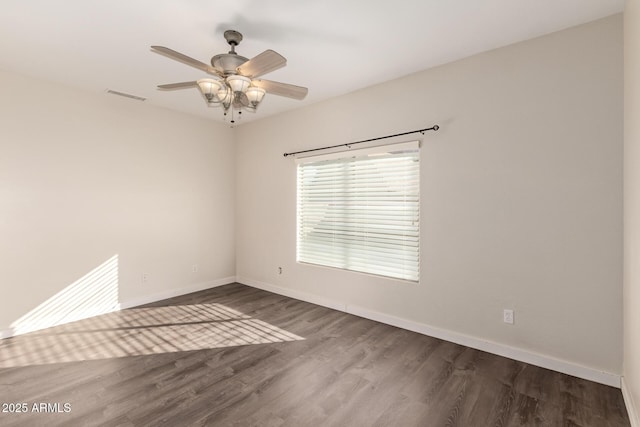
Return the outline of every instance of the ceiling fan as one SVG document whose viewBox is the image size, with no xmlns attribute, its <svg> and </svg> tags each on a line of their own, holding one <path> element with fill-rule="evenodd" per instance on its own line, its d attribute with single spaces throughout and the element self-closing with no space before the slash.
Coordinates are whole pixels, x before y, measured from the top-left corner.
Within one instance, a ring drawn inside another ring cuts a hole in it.
<svg viewBox="0 0 640 427">
<path fill-rule="evenodd" d="M 170 90 L 198 87 L 209 106 L 222 106 L 226 117 L 230 111 L 231 115 L 231 123 L 234 124 L 234 110 L 240 115 L 243 110 L 255 112 L 258 106 L 262 101 L 266 93 L 300 100 L 304 99 L 308 92 L 308 88 L 258 78 L 263 75 L 286 66 L 286 58 L 274 51 L 269 49 L 250 59 L 244 57 L 237 54 L 235 49 L 244 37 L 240 32 L 233 30 L 226 30 L 224 36 L 231 49 L 228 53 L 215 55 L 211 59 L 211 65 L 202 62 L 163 46 L 150 46 L 153 51 L 196 68 L 209 74 L 214 78 L 205 78 L 194 81 L 157 85 L 159 89 Z"/>
</svg>

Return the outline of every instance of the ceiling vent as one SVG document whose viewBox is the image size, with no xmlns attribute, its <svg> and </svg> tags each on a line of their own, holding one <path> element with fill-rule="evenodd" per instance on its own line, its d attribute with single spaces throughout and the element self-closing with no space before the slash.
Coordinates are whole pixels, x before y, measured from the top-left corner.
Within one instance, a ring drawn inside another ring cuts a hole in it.
<svg viewBox="0 0 640 427">
<path fill-rule="evenodd" d="M 106 92 L 110 94 L 116 95 L 136 100 L 140 101 L 144 101 L 147 99 L 146 98 L 134 95 L 108 89 Z"/>
</svg>

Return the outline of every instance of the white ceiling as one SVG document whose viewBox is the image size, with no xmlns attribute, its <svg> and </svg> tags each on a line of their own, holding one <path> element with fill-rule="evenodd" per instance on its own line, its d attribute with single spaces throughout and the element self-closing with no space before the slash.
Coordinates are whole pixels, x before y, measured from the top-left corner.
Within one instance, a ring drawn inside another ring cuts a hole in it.
<svg viewBox="0 0 640 427">
<path fill-rule="evenodd" d="M 208 64 L 212 55 L 229 51 L 223 36 L 224 29 L 235 29 L 244 34 L 244 40 L 237 49 L 238 53 L 250 58 L 267 49 L 273 49 L 287 58 L 288 66 L 267 75 L 263 78 L 309 87 L 309 96 L 303 101 L 267 95 L 257 114 L 245 114 L 242 123 L 303 106 L 481 52 L 604 17 L 623 10 L 624 0 L 407 0 L 385 1 L 357 0 L 160 0 L 3 0 L 0 4 L 0 68 L 39 78 L 60 83 L 102 93 L 109 89 L 146 97 L 146 103 L 212 119 L 222 121 L 221 110 L 208 108 L 196 88 L 177 91 L 158 91 L 157 84 L 196 80 L 206 76 L 203 72 L 152 52 L 150 45 L 164 45 Z M 55 100 L 48 100 L 54 109 Z"/>
</svg>

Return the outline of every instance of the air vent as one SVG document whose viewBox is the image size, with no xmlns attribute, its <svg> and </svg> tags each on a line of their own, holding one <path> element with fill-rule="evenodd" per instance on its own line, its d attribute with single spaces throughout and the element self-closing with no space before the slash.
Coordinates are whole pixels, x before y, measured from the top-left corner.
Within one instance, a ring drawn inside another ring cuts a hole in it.
<svg viewBox="0 0 640 427">
<path fill-rule="evenodd" d="M 116 95 L 136 100 L 140 101 L 144 101 L 147 99 L 146 98 L 134 95 L 108 89 L 106 92 L 110 94 Z"/>
</svg>

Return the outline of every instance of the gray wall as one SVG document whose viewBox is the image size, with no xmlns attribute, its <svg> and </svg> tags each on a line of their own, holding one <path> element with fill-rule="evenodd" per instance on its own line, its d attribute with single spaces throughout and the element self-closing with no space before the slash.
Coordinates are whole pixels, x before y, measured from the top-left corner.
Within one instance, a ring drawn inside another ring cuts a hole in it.
<svg viewBox="0 0 640 427">
<path fill-rule="evenodd" d="M 0 280 L 2 294 L 0 301 L 0 330 L 6 335 L 17 327 L 29 329 L 29 323 L 49 326 L 70 317 L 95 314 L 115 304 L 127 305 L 212 284 L 235 275 L 235 252 L 234 248 L 235 154 L 232 130 L 225 126 L 110 95 L 85 92 L 51 83 L 46 83 L 46 99 L 40 85 L 25 77 L 2 71 L 0 75 L 0 220 Z M 142 273 L 148 273 L 149 281 L 142 283 Z M 194 264 L 199 266 L 197 274 L 191 271 Z M 108 261 L 117 255 L 117 265 Z"/>
<path fill-rule="evenodd" d="M 622 68 L 622 15 L 618 15 L 465 59 L 237 128 L 237 273 L 239 281 L 357 312 L 373 313 L 497 345 L 502 348 L 607 373 L 620 375 L 622 364 Z M 438 122 L 442 130 L 424 135 L 421 153 L 421 280 L 419 284 L 295 263 L 296 229 L 296 171 L 293 159 L 281 156 L 284 152 L 352 141 L 425 127 Z M 516 323 L 512 327 L 502 322 L 502 308 L 514 308 Z"/>
<path fill-rule="evenodd" d="M 640 42 L 640 6 L 637 1 L 627 1 L 625 5 L 624 20 L 624 87 L 625 91 L 624 100 L 624 230 L 624 348 L 623 389 L 629 413 L 634 427 L 640 427 L 640 364 L 640 119 Z"/>
</svg>

